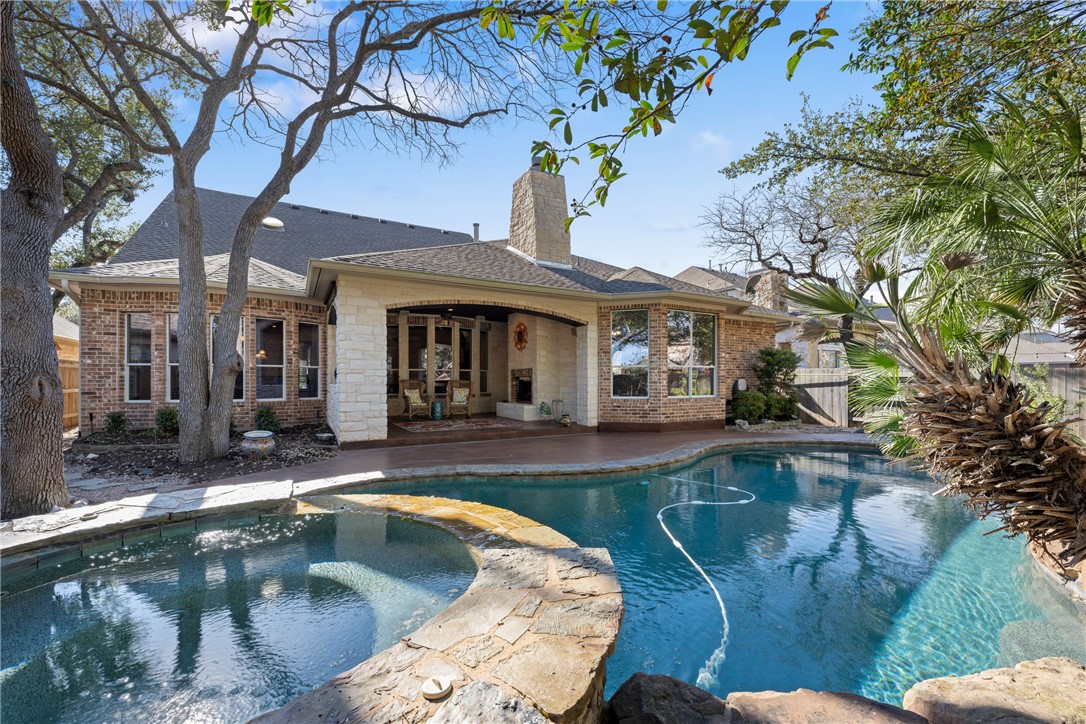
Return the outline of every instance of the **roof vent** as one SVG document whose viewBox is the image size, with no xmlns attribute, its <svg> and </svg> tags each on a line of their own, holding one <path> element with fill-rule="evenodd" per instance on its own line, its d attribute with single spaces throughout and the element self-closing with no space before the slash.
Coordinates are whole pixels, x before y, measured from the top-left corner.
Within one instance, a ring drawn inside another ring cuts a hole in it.
<svg viewBox="0 0 1086 724">
<path fill-rule="evenodd" d="M 386 220 L 382 219 L 377 219 L 378 223 L 382 224 L 386 224 L 387 222 Z"/>
<path fill-rule="evenodd" d="M 301 207 L 299 205 L 291 204 L 290 203 L 290 208 L 294 210 L 300 210 Z"/>
<path fill-rule="evenodd" d="M 416 225 L 408 223 L 410 224 L 406 224 L 406 227 L 412 229 L 414 229 Z"/>
<path fill-rule="evenodd" d="M 356 220 L 361 218 L 359 215 L 355 214 L 350 214 L 350 218 Z"/>
<path fill-rule="evenodd" d="M 446 235 L 449 233 L 447 230 L 442 229 L 441 232 L 441 234 Z"/>
<path fill-rule="evenodd" d="M 324 209 L 320 209 L 319 212 L 320 214 L 324 214 L 325 215 L 329 214 L 329 211 Z"/>
<path fill-rule="evenodd" d="M 277 218 L 268 216 L 264 218 L 261 223 L 264 228 L 268 229 L 279 230 L 284 228 L 284 222 Z"/>
</svg>

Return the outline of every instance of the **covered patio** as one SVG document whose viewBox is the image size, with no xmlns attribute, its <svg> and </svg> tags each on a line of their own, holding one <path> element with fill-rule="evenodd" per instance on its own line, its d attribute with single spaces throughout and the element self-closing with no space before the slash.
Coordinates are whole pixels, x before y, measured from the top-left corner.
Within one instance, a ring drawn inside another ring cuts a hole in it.
<svg viewBox="0 0 1086 724">
<path fill-rule="evenodd" d="M 470 432 L 498 437 L 521 436 L 537 430 L 555 428 L 565 414 L 571 422 L 584 423 L 585 402 L 577 382 L 577 332 L 587 324 L 547 311 L 493 304 L 463 303 L 419 304 L 389 308 L 386 323 L 386 386 L 389 435 L 417 437 L 421 433 Z M 468 407 L 451 408 L 454 387 L 471 386 Z M 405 389 L 418 388 L 424 404 L 407 405 Z M 430 419 L 432 401 L 441 403 L 443 419 Z"/>
</svg>

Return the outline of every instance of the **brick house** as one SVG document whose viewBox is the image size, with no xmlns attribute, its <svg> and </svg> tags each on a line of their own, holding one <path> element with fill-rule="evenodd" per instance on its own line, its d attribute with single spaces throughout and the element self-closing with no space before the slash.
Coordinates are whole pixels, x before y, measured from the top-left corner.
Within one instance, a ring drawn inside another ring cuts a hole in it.
<svg viewBox="0 0 1086 724">
<path fill-rule="evenodd" d="M 471 411 L 525 420 L 540 419 L 539 403 L 558 400 L 576 423 L 605 430 L 656 430 L 722 426 L 734 381 L 749 376 L 758 349 L 774 344 L 774 333 L 790 319 L 722 290 L 712 290 L 637 267 L 625 269 L 572 254 L 566 226 L 565 181 L 532 168 L 514 183 L 509 239 L 483 242 L 473 235 L 285 203 L 278 204 L 258 234 L 249 271 L 249 294 L 238 345 L 246 366 L 235 387 L 235 425 L 245 430 L 258 406 L 272 405 L 284 425 L 327 420 L 343 446 L 387 437 L 388 418 L 402 414 L 401 380 L 420 380 L 431 398 L 446 394 L 450 380 L 472 381 Z M 151 427 L 157 409 L 177 402 L 178 390 L 176 315 L 178 300 L 177 225 L 173 200 L 168 196 L 111 261 L 94 267 L 53 271 L 50 283 L 70 293 L 82 309 L 80 428 L 99 430 L 108 412 L 122 410 L 135 427 Z M 224 293 L 230 241 L 248 197 L 201 189 L 211 327 Z"/>
</svg>

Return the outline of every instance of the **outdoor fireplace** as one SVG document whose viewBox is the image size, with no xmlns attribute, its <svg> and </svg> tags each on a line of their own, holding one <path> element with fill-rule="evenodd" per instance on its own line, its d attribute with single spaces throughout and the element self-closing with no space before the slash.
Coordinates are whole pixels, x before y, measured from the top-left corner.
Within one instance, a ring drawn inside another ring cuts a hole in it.
<svg viewBox="0 0 1086 724">
<path fill-rule="evenodd" d="M 533 400 L 532 377 L 532 369 L 511 369 L 511 382 L 510 399 L 517 403 L 531 403 Z"/>
</svg>

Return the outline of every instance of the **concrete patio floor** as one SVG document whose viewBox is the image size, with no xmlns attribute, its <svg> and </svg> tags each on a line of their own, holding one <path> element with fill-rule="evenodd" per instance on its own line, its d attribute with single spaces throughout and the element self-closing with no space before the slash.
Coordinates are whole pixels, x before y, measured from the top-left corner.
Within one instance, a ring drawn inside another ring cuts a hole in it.
<svg viewBox="0 0 1086 724">
<path fill-rule="evenodd" d="M 801 430 L 785 430 L 740 432 L 731 430 L 710 430 L 679 432 L 566 434 L 549 437 L 482 441 L 342 451 L 337 457 L 310 464 L 213 481 L 211 486 L 271 481 L 287 481 L 300 482 L 388 470 L 408 470 L 422 468 L 495 465 L 515 467 L 558 466 L 568 469 L 570 465 L 589 466 L 659 456 L 690 445 L 758 443 L 860 443 L 868 441 L 861 431 L 826 428 Z"/>
</svg>

